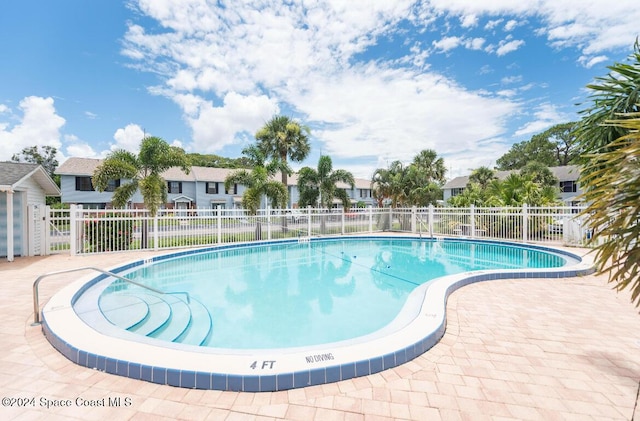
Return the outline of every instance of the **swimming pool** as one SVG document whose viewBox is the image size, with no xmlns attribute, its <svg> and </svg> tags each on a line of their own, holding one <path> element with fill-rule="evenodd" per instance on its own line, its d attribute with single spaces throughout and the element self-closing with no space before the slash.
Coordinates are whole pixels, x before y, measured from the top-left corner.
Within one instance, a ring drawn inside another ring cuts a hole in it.
<svg viewBox="0 0 640 421">
<path fill-rule="evenodd" d="M 176 330 L 165 326 L 140 328 L 145 317 L 144 307 L 157 308 L 151 294 L 121 281 L 100 277 L 79 281 L 50 300 L 43 311 L 43 330 L 52 344 L 74 362 L 120 375 L 176 386 L 227 390 L 272 391 L 325 383 L 373 373 L 402 364 L 430 349 L 444 333 L 444 304 L 449 293 L 468 283 L 493 279 L 523 277 L 564 277 L 592 272 L 589 264 L 566 252 L 547 248 L 482 241 L 376 237 L 354 237 L 325 240 L 267 242 L 256 245 L 238 245 L 178 253 L 137 262 L 116 269 L 116 273 L 158 289 L 175 292 L 188 291 L 188 300 L 173 297 L 165 310 L 183 325 Z M 195 309 L 180 316 L 179 308 L 187 306 L 187 301 Z M 126 310 L 118 315 L 117 308 Z"/>
</svg>

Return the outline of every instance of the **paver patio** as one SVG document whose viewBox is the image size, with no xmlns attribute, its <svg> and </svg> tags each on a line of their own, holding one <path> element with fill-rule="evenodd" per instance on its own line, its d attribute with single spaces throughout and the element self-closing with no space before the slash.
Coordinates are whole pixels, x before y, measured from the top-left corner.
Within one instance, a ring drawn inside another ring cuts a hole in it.
<svg viewBox="0 0 640 421">
<path fill-rule="evenodd" d="M 243 393 L 174 388 L 107 374 L 73 364 L 51 347 L 38 327 L 33 327 L 32 284 L 43 273 L 83 266 L 112 267 L 121 263 L 153 255 L 149 252 L 77 257 L 62 255 L 17 259 L 13 262 L 0 261 L 0 398 L 36 398 L 25 406 L 4 400 L 0 412 L 1 420 L 140 420 L 151 419 L 274 420 L 385 420 L 390 419 L 445 420 L 640 420 L 638 393 L 640 381 L 640 313 L 631 303 L 627 292 L 616 293 L 602 276 L 587 276 L 578 278 L 502 280 L 472 284 L 450 295 L 447 306 L 447 331 L 441 341 L 425 354 L 404 365 L 372 375 L 332 384 L 272 393 Z M 40 286 L 41 304 L 77 275 L 69 274 L 46 278 Z M 90 407 L 77 405 L 76 401 L 102 401 L 114 403 L 120 397 L 121 406 Z M 71 406 L 47 408 L 40 405 L 48 400 L 71 400 Z"/>
</svg>

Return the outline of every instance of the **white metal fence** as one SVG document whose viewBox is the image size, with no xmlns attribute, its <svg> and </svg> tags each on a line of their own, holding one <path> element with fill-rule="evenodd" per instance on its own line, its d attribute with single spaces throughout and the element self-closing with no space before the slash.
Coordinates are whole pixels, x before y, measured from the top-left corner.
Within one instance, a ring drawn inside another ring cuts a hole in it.
<svg viewBox="0 0 640 421">
<path fill-rule="evenodd" d="M 48 254 L 64 252 L 83 254 L 132 250 L 157 250 L 287 238 L 390 232 L 412 233 L 425 237 L 461 237 L 584 246 L 590 237 L 580 213 L 583 208 L 573 207 L 454 208 L 448 207 L 408 208 L 399 209 L 383 208 L 352 209 L 346 212 L 334 209 L 309 209 L 262 210 L 256 215 L 249 215 L 243 210 L 214 210 L 210 209 L 176 210 L 160 210 L 154 218 L 145 210 L 96 210 L 73 206 L 67 210 L 47 210 L 46 250 Z"/>
</svg>

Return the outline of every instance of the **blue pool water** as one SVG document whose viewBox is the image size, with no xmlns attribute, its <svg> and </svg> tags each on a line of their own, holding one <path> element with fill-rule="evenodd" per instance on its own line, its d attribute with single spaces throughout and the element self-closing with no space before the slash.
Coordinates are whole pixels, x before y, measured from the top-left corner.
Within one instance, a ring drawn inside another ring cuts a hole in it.
<svg viewBox="0 0 640 421">
<path fill-rule="evenodd" d="M 344 341 L 370 334 L 383 328 L 394 320 L 415 288 L 442 276 L 477 270 L 541 268 L 562 267 L 567 261 L 561 255 L 534 249 L 495 243 L 376 238 L 372 239 L 342 239 L 228 248 L 176 257 L 135 268 L 124 276 L 137 282 L 165 291 L 187 291 L 193 302 L 200 303 L 207 309 L 194 314 L 182 324 L 192 327 L 191 336 L 195 337 L 198 324 L 207 324 L 208 328 L 193 344 L 216 348 L 259 349 L 302 347 Z M 108 314 L 108 303 L 116 302 L 113 298 L 126 293 L 130 301 L 124 301 L 129 310 L 124 317 L 136 318 L 136 306 L 130 297 L 148 292 L 123 281 L 115 281 L 101 293 L 100 302 L 104 312 Z M 147 331 L 138 333 L 161 338 L 167 333 L 164 327 L 151 334 Z M 179 324 L 179 310 L 173 309 L 173 316 Z M 155 305 L 145 300 L 146 307 Z M 184 333 L 179 337 L 184 340 L 188 336 Z M 128 330 L 136 332 L 135 326 Z"/>
</svg>

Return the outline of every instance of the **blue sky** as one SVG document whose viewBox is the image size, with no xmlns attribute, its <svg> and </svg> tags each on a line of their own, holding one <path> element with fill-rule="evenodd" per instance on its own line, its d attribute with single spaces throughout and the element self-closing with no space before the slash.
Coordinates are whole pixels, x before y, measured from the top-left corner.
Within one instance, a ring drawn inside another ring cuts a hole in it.
<svg viewBox="0 0 640 421">
<path fill-rule="evenodd" d="M 60 163 L 69 157 L 102 157 L 118 147 L 135 152 L 144 134 L 158 136 L 189 151 L 235 157 L 254 140 L 254 133 L 275 114 L 286 114 L 311 127 L 312 153 L 302 165 L 316 166 L 320 153 L 331 155 L 335 167 L 352 171 L 358 177 L 369 178 L 374 170 L 398 159 L 407 163 L 422 149 L 433 149 L 444 158 L 451 178 L 483 165 L 490 166 L 516 142 L 525 140 L 555 124 L 575 120 L 588 94 L 584 86 L 607 73 L 606 66 L 627 58 L 640 31 L 640 11 L 636 0 L 563 0 L 299 1 L 113 0 L 10 0 L 0 5 L 0 160 L 7 160 L 25 147 L 51 145 L 60 151 Z"/>
</svg>

